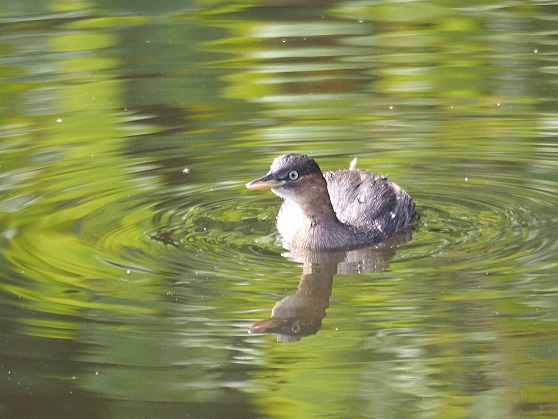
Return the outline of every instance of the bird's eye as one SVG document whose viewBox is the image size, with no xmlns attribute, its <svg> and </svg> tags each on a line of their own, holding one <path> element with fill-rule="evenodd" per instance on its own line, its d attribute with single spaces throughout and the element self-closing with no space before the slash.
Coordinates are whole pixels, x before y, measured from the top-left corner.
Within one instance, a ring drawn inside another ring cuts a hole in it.
<svg viewBox="0 0 558 419">
<path fill-rule="evenodd" d="M 294 181 L 294 180 L 298 179 L 299 175 L 298 172 L 293 170 L 294 171 L 291 171 L 288 175 L 289 179 Z"/>
</svg>

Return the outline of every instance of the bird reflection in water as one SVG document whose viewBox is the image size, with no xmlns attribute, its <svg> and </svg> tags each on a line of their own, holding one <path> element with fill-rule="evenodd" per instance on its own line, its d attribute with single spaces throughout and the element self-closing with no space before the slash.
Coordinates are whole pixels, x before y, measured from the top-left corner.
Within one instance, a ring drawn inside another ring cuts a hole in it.
<svg viewBox="0 0 558 419">
<path fill-rule="evenodd" d="M 249 333 L 258 334 L 266 333 L 276 335 L 278 342 L 293 342 L 298 341 L 303 337 L 316 334 L 320 329 L 328 307 L 333 285 L 333 279 L 336 274 L 361 274 L 381 272 L 387 268 L 389 260 L 393 258 L 397 248 L 411 239 L 411 232 L 409 231 L 390 238 L 374 246 L 349 251 L 327 252 L 304 250 L 292 251 L 284 255 L 294 261 L 303 265 L 303 270 L 296 293 L 288 296 L 277 302 L 273 308 L 270 318 L 257 321 L 249 328 Z"/>
</svg>

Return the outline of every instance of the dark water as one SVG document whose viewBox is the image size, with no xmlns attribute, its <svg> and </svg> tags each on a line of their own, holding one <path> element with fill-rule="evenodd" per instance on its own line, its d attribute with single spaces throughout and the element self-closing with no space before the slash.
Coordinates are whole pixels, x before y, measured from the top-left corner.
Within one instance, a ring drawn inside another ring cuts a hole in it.
<svg viewBox="0 0 558 419">
<path fill-rule="evenodd" d="M 0 417 L 558 417 L 558 237 L 558 2 L 494 3 L 328 1 L 297 3 L 276 1 L 247 6 L 232 2 L 21 2 L 3 4 L 0 26 Z M 312 154 L 326 171 L 347 166 L 356 155 L 359 166 L 387 174 L 414 197 L 420 216 L 411 237 L 402 236 L 371 249 L 336 255 L 287 255 L 277 239 L 274 222 L 280 203 L 272 193 L 248 191 L 243 184 L 265 173 L 274 156 L 287 152 Z M 276 334 L 247 333 L 255 322 L 272 318 Z"/>
</svg>

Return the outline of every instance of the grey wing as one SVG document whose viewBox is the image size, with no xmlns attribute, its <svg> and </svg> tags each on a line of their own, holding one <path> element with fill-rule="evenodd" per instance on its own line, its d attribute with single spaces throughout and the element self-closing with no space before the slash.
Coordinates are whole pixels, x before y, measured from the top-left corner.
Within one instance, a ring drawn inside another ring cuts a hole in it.
<svg viewBox="0 0 558 419">
<path fill-rule="evenodd" d="M 398 186 L 388 180 L 386 176 L 382 176 L 374 172 L 361 170 L 339 170 L 339 171 L 323 173 L 328 185 L 328 190 L 333 206 L 338 218 L 344 223 L 363 230 L 381 228 L 383 232 L 388 235 L 394 234 L 400 230 L 409 226 L 415 211 L 414 204 L 409 195 Z"/>
</svg>

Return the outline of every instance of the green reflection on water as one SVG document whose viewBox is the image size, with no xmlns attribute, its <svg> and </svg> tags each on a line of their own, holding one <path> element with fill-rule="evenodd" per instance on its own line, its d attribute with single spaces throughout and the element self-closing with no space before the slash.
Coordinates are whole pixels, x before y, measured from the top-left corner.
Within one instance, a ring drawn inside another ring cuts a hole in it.
<svg viewBox="0 0 558 419">
<path fill-rule="evenodd" d="M 99 2 L 88 4 L 99 11 L 71 10 L 76 14 L 11 21 L 10 36 L 0 39 L 2 109 L 1 246 L 2 330 L 8 330 L 1 368 L 29 374 L 27 397 L 37 394 L 56 395 L 69 404 L 67 388 L 114 402 L 107 411 L 135 412 L 127 402 L 144 400 L 156 416 L 223 414 L 285 416 L 474 416 L 557 411 L 554 395 L 555 275 L 556 163 L 555 17 L 540 5 L 458 8 L 434 2 L 362 2 L 280 9 L 215 2 L 164 5 Z M 282 258 L 273 236 L 277 199 L 253 197 L 242 184 L 264 172 L 275 154 L 296 150 L 316 155 L 324 169 L 345 168 L 356 153 L 361 167 L 386 172 L 415 196 L 423 215 L 412 242 L 401 248 L 384 273 L 336 276 L 322 331 L 293 345 L 277 345 L 270 339 L 245 334 L 250 322 L 267 315 L 275 303 L 296 290 L 300 266 Z M 30 13 L 68 12 L 69 2 L 52 2 L 48 8 Z M 20 392 L 12 382 L 3 381 L 6 397 Z M 52 370 L 25 366 L 29 360 L 50 365 Z M 48 386 L 53 376 L 68 388 Z M 32 348 L 15 362 L 21 348 Z"/>
<path fill-rule="evenodd" d="M 9 163 L 3 165 L 5 176 L 15 180 L 12 185 L 7 209 L 12 215 L 5 220 L 5 227 L 13 234 L 3 255 L 16 271 L 21 271 L 28 281 L 22 284 L 4 283 L 0 286 L 6 291 L 23 299 L 26 309 L 40 312 L 72 315 L 83 309 L 102 309 L 121 312 L 154 313 L 154 309 L 137 307 L 137 300 L 128 304 L 91 301 L 94 293 L 101 290 L 93 281 L 100 277 L 124 277 L 123 269 L 111 269 L 103 259 L 108 260 L 115 255 L 99 253 L 94 243 L 84 242 L 79 233 L 79 220 L 105 206 L 135 194 L 155 188 L 157 184 L 154 178 L 144 179 L 139 183 L 121 161 L 122 149 L 125 145 L 120 116 L 113 110 L 119 107 L 122 85 L 101 73 L 117 64 L 114 59 L 92 53 L 113 46 L 115 37 L 94 32 L 78 32 L 73 34 L 53 34 L 47 37 L 42 47 L 49 51 L 44 57 L 61 52 L 71 52 L 69 56 L 60 56 L 55 65 L 32 68 L 44 82 L 40 84 L 33 82 L 26 83 L 25 88 L 33 97 L 36 110 L 25 116 L 4 151 L 10 155 Z M 33 334 L 67 338 L 68 330 L 56 326 L 58 320 L 38 320 Z M 112 228 L 121 228 L 126 221 L 124 213 L 118 222 Z M 31 317 L 22 321 L 27 324 L 34 323 Z M 116 297 L 118 293 L 114 287 L 110 292 Z M 72 297 L 70 291 L 87 291 L 74 293 Z M 120 281 L 112 281 L 113 287 Z M 88 52 L 80 55 L 79 50 Z M 103 283 L 104 292 L 108 291 Z"/>
</svg>

